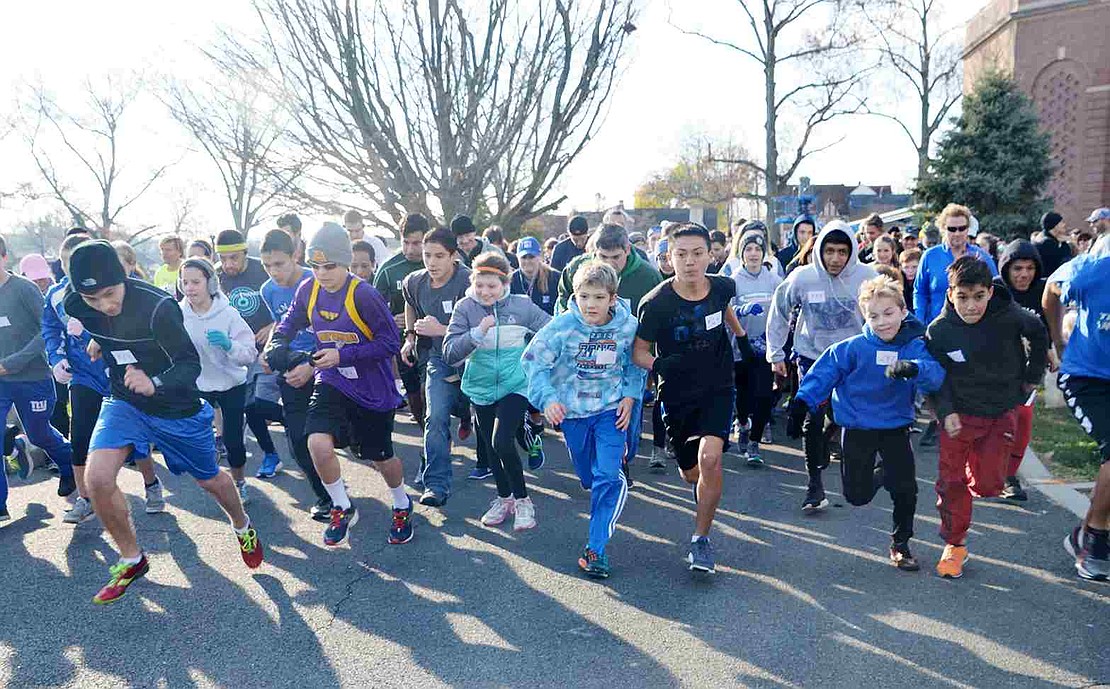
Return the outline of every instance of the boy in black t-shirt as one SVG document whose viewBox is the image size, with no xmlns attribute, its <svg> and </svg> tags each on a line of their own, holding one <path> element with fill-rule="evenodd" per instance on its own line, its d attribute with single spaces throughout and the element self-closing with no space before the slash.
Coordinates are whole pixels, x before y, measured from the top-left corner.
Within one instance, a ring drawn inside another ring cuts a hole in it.
<svg viewBox="0 0 1110 689">
<path fill-rule="evenodd" d="M 659 396 L 664 426 L 675 451 L 682 477 L 693 486 L 697 513 L 695 528 L 687 558 L 691 570 L 713 573 L 716 569 L 708 536 L 721 495 L 723 480 L 721 462 L 731 428 L 734 396 L 732 338 L 734 333 L 746 357 L 752 355 L 746 336 L 729 304 L 736 295 L 735 283 L 727 277 L 705 274 L 711 260 L 711 238 L 707 229 L 690 222 L 679 227 L 671 236 L 668 255 L 676 274 L 655 287 L 640 303 L 638 332 L 634 347 L 634 363 L 655 373 L 659 379 Z"/>
</svg>

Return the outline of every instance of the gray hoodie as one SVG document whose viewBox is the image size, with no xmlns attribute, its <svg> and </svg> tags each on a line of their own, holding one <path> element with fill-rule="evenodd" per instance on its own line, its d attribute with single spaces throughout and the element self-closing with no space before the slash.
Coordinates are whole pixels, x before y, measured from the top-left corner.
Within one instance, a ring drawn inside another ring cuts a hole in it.
<svg viewBox="0 0 1110 689">
<path fill-rule="evenodd" d="M 877 275 L 874 269 L 858 262 L 858 248 L 853 240 L 851 229 L 841 221 L 830 221 L 822 230 L 818 236 L 811 264 L 797 268 L 775 290 L 767 325 L 767 360 L 773 363 L 785 360 L 784 347 L 789 333 L 793 313 L 798 310 L 793 349 L 798 355 L 815 360 L 832 344 L 859 334 L 862 330 L 863 320 L 857 301 L 861 284 Z M 840 274 L 834 277 L 827 272 L 822 261 L 823 248 L 829 233 L 838 230 L 848 235 L 851 250 L 849 260 Z"/>
<path fill-rule="evenodd" d="M 739 321 L 747 334 L 751 345 L 758 355 L 762 356 L 766 349 L 766 329 L 772 298 L 776 288 L 783 280 L 777 272 L 761 263 L 758 274 L 750 273 L 741 263 L 731 276 L 736 285 L 736 296 L 734 304 L 737 308 Z M 748 230 L 740 240 L 740 254 L 750 244 L 755 243 L 763 249 L 764 259 L 768 256 L 765 237 L 758 230 Z M 740 354 L 734 343 L 734 355 L 736 360 L 740 360 Z M 743 314 L 757 309 L 759 314 L 751 313 Z"/>
</svg>

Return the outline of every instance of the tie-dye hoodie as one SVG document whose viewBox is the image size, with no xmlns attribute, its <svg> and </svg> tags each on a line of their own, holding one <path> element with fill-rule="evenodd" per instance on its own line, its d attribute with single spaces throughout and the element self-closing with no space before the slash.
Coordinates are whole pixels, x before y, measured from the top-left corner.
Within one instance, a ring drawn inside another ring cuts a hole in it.
<svg viewBox="0 0 1110 689">
<path fill-rule="evenodd" d="M 618 299 L 612 318 L 606 325 L 590 325 L 584 321 L 576 303 L 571 299 L 568 309 L 550 322 L 535 336 L 525 351 L 522 363 L 528 378 L 528 398 L 532 405 L 542 410 L 554 401 L 563 404 L 568 418 L 585 418 L 616 407 L 623 397 L 638 399 L 642 396 L 646 380 L 646 371 L 632 363 L 632 348 L 638 323 L 632 315 L 627 300 Z"/>
</svg>

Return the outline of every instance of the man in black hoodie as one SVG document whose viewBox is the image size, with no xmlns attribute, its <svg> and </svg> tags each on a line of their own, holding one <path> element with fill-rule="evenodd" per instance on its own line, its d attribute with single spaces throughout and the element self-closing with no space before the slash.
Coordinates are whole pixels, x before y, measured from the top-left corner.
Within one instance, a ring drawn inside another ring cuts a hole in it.
<svg viewBox="0 0 1110 689">
<path fill-rule="evenodd" d="M 1044 236 L 1035 244 L 1046 276 L 1051 274 L 1061 265 L 1072 259 L 1074 254 L 1071 245 L 1067 243 L 1068 235 L 1068 229 L 1062 216 L 1054 211 L 1050 211 L 1042 216 L 1041 226 Z"/>
<path fill-rule="evenodd" d="M 941 314 L 927 329 L 927 345 L 930 352 L 945 368 L 947 375 L 933 402 L 939 419 L 943 419 L 944 432 L 940 434 L 939 473 L 936 485 L 941 523 L 940 536 L 947 542 L 936 572 L 942 577 L 959 578 L 967 556 L 966 535 L 971 525 L 972 497 L 998 496 L 1002 490 L 1016 430 L 1016 407 L 1026 400 L 1042 377 L 1047 361 L 1048 337 L 1043 323 L 1032 313 L 1016 305 L 1007 290 L 994 287 L 989 266 L 974 256 L 964 256 L 948 266 L 948 298 Z"/>
</svg>

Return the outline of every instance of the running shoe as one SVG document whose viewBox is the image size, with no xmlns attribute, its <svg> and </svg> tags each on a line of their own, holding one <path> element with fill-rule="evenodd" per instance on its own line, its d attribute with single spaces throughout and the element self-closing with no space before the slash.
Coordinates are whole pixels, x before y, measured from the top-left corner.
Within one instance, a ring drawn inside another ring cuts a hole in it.
<svg viewBox="0 0 1110 689">
<path fill-rule="evenodd" d="M 666 469 L 666 461 L 662 449 L 652 446 L 652 454 L 649 463 L 649 471 L 652 473 L 663 473 Z"/>
<path fill-rule="evenodd" d="M 264 556 L 263 546 L 253 526 L 249 526 L 246 532 L 242 534 L 235 533 L 238 540 L 243 561 L 249 568 L 254 569 L 258 568 L 263 562 Z"/>
<path fill-rule="evenodd" d="M 937 445 L 938 422 L 934 420 L 929 422 L 919 441 L 919 447 L 933 447 Z"/>
<path fill-rule="evenodd" d="M 215 442 L 217 454 L 217 464 L 226 464 L 228 460 L 228 450 L 221 435 L 215 435 Z"/>
<path fill-rule="evenodd" d="M 748 444 L 746 450 L 746 461 L 748 466 L 755 467 L 759 467 L 764 465 L 764 461 L 761 455 L 759 441 L 751 440 Z"/>
<path fill-rule="evenodd" d="M 156 514 L 165 512 L 166 504 L 164 497 L 163 485 L 160 480 L 156 480 L 154 484 L 145 487 L 145 512 L 148 514 Z"/>
<path fill-rule="evenodd" d="M 630 465 L 628 461 L 622 459 L 621 470 L 622 474 L 624 477 L 627 487 L 630 488 L 634 486 L 634 481 L 631 476 L 630 469 Z"/>
<path fill-rule="evenodd" d="M 34 468 L 32 460 L 27 450 L 27 440 L 21 435 L 15 438 L 13 442 L 13 453 L 6 458 L 6 471 L 24 481 L 29 480 Z"/>
<path fill-rule="evenodd" d="M 83 497 L 78 497 L 73 505 L 65 514 L 63 518 L 63 523 L 76 525 L 91 520 L 95 515 L 93 509 L 89 500 Z"/>
<path fill-rule="evenodd" d="M 515 500 L 514 507 L 514 522 L 513 527 L 514 531 L 519 531 L 528 530 L 536 527 L 537 523 L 535 516 L 535 508 L 530 498 Z"/>
<path fill-rule="evenodd" d="M 492 477 L 492 471 L 487 467 L 476 467 L 467 475 L 467 480 L 484 480 Z"/>
<path fill-rule="evenodd" d="M 330 521 L 330 513 L 333 506 L 331 500 L 326 498 L 320 498 L 309 510 L 310 516 L 313 520 L 326 523 Z"/>
<path fill-rule="evenodd" d="M 425 487 L 424 482 L 424 475 L 427 468 L 427 460 L 423 453 L 421 453 L 420 460 L 420 467 L 412 482 L 412 486 L 418 489 L 422 489 Z"/>
<path fill-rule="evenodd" d="M 750 439 L 750 434 L 751 426 L 750 421 L 746 420 L 742 421 L 736 421 L 737 428 L 738 440 L 737 446 L 741 448 L 746 447 Z"/>
<path fill-rule="evenodd" d="M 936 571 L 939 577 L 956 579 L 962 576 L 963 567 L 969 556 L 966 546 L 959 546 L 947 544 L 944 549 L 941 557 L 936 566 Z"/>
<path fill-rule="evenodd" d="M 60 497 L 68 497 L 76 491 L 76 484 L 74 476 L 70 475 L 71 476 L 61 476 L 59 479 L 59 485 L 57 491 L 57 495 Z"/>
<path fill-rule="evenodd" d="M 920 567 L 917 561 L 913 556 L 909 548 L 908 543 L 902 543 L 894 542 L 890 547 L 889 553 L 891 562 L 900 570 L 905 571 L 918 571 Z"/>
<path fill-rule="evenodd" d="M 598 579 L 605 579 L 609 577 L 611 572 L 607 555 L 603 554 L 599 554 L 587 546 L 584 549 L 577 560 L 580 570 L 585 573 L 588 577 Z"/>
<path fill-rule="evenodd" d="M 406 508 L 393 508 L 392 513 L 392 523 L 388 537 L 388 543 L 393 544 L 403 544 L 412 540 L 414 528 L 411 519 L 413 504 L 410 497 L 409 506 Z"/>
<path fill-rule="evenodd" d="M 118 562 L 110 567 L 110 581 L 93 597 L 93 603 L 99 605 L 106 605 L 117 601 L 124 596 L 128 588 L 134 581 L 143 576 L 149 571 L 149 563 L 144 552 L 140 557 L 139 562 L 133 564 Z"/>
<path fill-rule="evenodd" d="M 1105 581 L 1110 579 L 1110 542 L 1105 534 L 1098 536 L 1092 535 L 1084 527 L 1075 527 L 1065 539 L 1064 546 L 1068 553 L 1075 558 L 1075 566 L 1078 576 L 1086 580 Z"/>
<path fill-rule="evenodd" d="M 813 514 L 823 510 L 829 505 L 821 480 L 811 480 L 807 488 L 807 493 L 802 507 L 804 514 Z"/>
<path fill-rule="evenodd" d="M 482 525 L 492 526 L 502 524 L 514 510 L 514 501 L 512 497 L 503 498 L 498 497 L 491 501 L 488 509 L 481 518 Z"/>
<path fill-rule="evenodd" d="M 1017 476 L 1006 477 L 1005 486 L 1000 496 L 1004 499 L 1023 502 L 1028 500 L 1028 495 L 1022 486 Z"/>
<path fill-rule="evenodd" d="M 347 539 L 350 529 L 358 522 L 358 511 L 353 505 L 345 510 L 333 506 L 329 516 L 330 518 L 329 525 L 324 533 L 324 544 L 330 546 L 337 546 Z"/>
<path fill-rule="evenodd" d="M 12 520 L 10 514 L 6 508 L 0 508 L 0 523 Z"/>
<path fill-rule="evenodd" d="M 283 464 L 280 459 L 280 456 L 275 452 L 266 453 L 256 474 L 256 478 L 260 478 L 267 479 L 275 477 L 283 468 Z"/>
<path fill-rule="evenodd" d="M 473 424 L 469 413 L 460 420 L 457 434 L 459 442 L 463 442 L 471 436 L 473 431 Z"/>
<path fill-rule="evenodd" d="M 774 440 L 773 441 L 772 428 L 768 423 L 765 427 L 760 440 L 763 444 L 773 444 Z"/>
<path fill-rule="evenodd" d="M 440 507 L 446 504 L 448 499 L 446 495 L 442 495 L 431 489 L 426 489 L 421 496 L 420 500 L 420 504 L 432 507 Z"/>
<path fill-rule="evenodd" d="M 246 506 L 250 501 L 250 497 L 247 490 L 247 486 L 245 480 L 236 482 L 236 488 L 243 506 Z"/>
<path fill-rule="evenodd" d="M 695 571 L 707 573 L 715 573 L 715 566 L 713 549 L 708 538 L 704 536 L 700 536 L 695 540 L 691 542 L 687 556 L 687 560 L 690 571 Z"/>
<path fill-rule="evenodd" d="M 541 438 L 535 437 L 528 452 L 528 466 L 529 470 L 534 471 L 538 470 L 543 467 L 545 460 L 545 456 Z"/>
<path fill-rule="evenodd" d="M 46 457 L 44 467 L 47 471 L 53 474 L 58 475 L 60 474 L 60 470 L 58 466 L 54 460 L 49 457 Z"/>
</svg>

